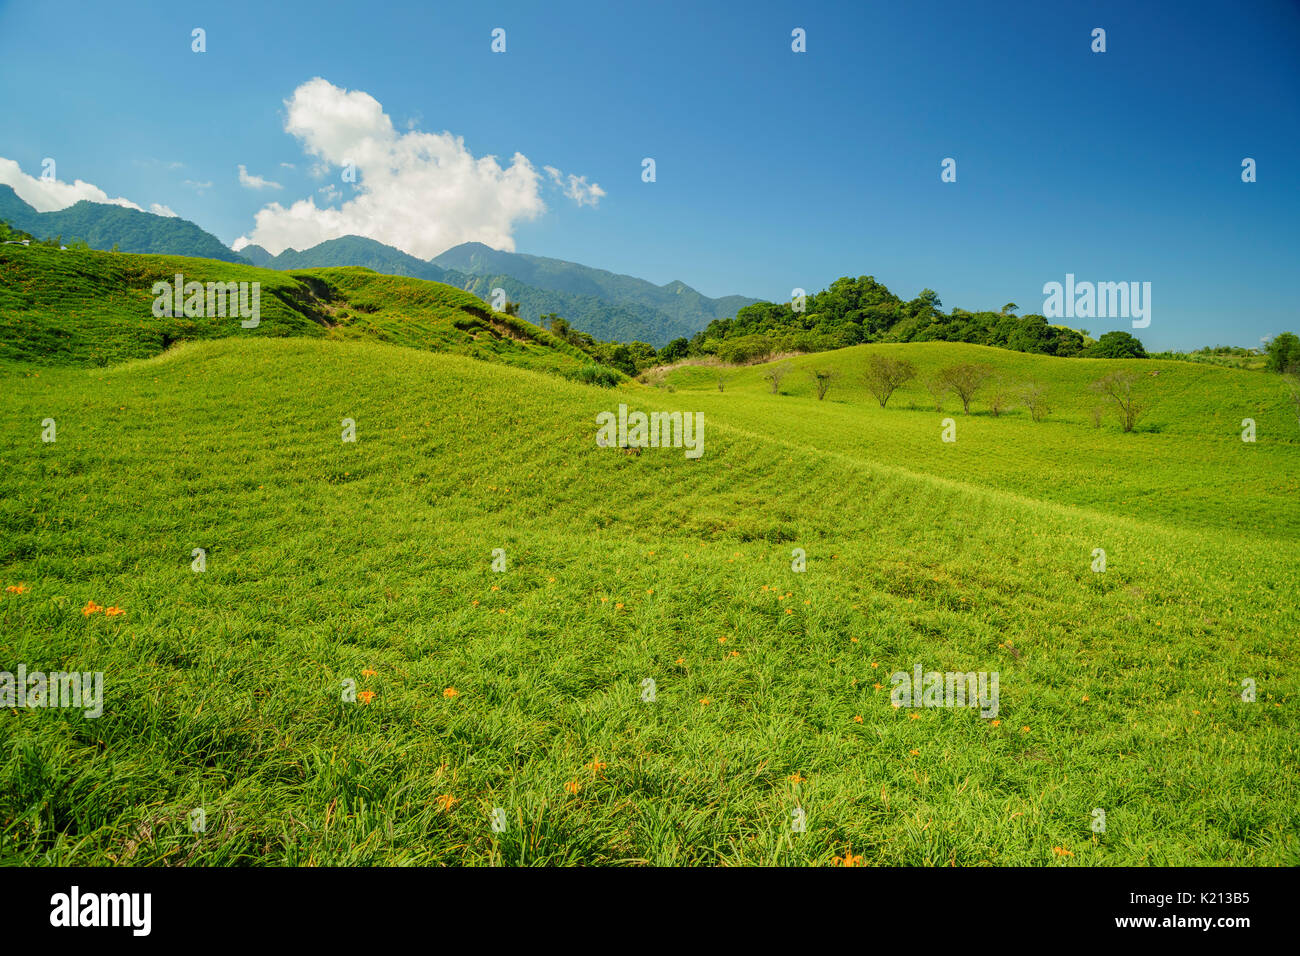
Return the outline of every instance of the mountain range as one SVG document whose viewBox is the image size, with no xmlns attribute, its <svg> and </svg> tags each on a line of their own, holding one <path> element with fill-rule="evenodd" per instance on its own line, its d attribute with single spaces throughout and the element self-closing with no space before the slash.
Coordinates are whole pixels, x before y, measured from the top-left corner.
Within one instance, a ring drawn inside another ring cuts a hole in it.
<svg viewBox="0 0 1300 956">
<path fill-rule="evenodd" d="M 277 270 L 358 265 L 389 274 L 410 276 L 450 284 L 490 301 L 493 288 L 502 288 L 510 301 L 520 304 L 519 316 L 537 324 L 550 312 L 562 316 L 576 328 L 604 341 L 644 341 L 659 348 L 677 337 L 689 338 L 715 319 L 733 316 L 738 309 L 760 300 L 736 295 L 710 299 L 679 280 L 660 286 L 646 280 L 557 259 L 499 251 L 476 241 L 458 245 L 427 262 L 365 236 L 344 236 L 301 251 L 289 248 L 275 257 L 259 245 L 246 246 L 239 252 L 253 264 Z"/>
<path fill-rule="evenodd" d="M 566 319 L 575 328 L 603 341 L 646 342 L 658 348 L 679 337 L 689 338 L 716 319 L 734 316 L 737 310 L 760 300 L 737 295 L 711 299 L 678 280 L 661 286 L 642 279 L 557 259 L 500 251 L 478 242 L 463 243 L 427 261 L 375 240 L 355 235 L 328 240 L 305 250 L 287 249 L 275 256 L 259 245 L 248 245 L 236 252 L 192 222 L 114 205 L 81 201 L 63 210 L 41 213 L 19 198 L 11 187 L 0 184 L 0 219 L 41 239 L 62 236 L 64 241 L 83 239 L 93 248 L 108 249 L 115 245 L 123 252 L 181 255 L 248 264 L 279 270 L 360 265 L 378 272 L 443 282 L 490 301 L 494 289 L 502 288 L 511 302 L 519 303 L 519 316 L 537 325 L 552 312 Z"/>
</svg>

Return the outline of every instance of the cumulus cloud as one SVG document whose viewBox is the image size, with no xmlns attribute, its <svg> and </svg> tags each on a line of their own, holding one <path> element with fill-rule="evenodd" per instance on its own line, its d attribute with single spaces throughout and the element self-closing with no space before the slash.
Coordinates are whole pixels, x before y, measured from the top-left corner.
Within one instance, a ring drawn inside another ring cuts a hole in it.
<svg viewBox="0 0 1300 956">
<path fill-rule="evenodd" d="M 282 189 L 281 184 L 266 179 L 260 176 L 249 174 L 244 164 L 239 164 L 237 168 L 238 170 L 238 179 L 241 186 L 252 189 L 262 189 L 267 188 Z"/>
<path fill-rule="evenodd" d="M 240 244 L 257 243 L 275 255 L 289 247 L 303 249 L 326 240 L 350 234 L 366 236 L 427 259 L 465 241 L 479 241 L 502 250 L 513 251 L 515 224 L 537 218 L 546 208 L 541 196 L 542 176 L 526 157 L 516 152 L 505 166 L 493 156 L 475 157 L 460 138 L 449 133 L 399 132 L 381 104 L 366 92 L 344 90 L 318 77 L 300 85 L 286 102 L 285 131 L 297 139 L 313 162 L 308 172 L 317 177 L 337 166 L 356 176 L 342 181 L 352 186 L 352 197 L 338 207 L 317 207 L 314 196 L 284 206 L 273 202 L 257 212 L 251 236 L 240 237 Z M 594 205 L 604 191 L 581 176 L 556 179 L 559 171 L 551 177 L 579 204 Z M 322 191 L 328 203 L 342 197 L 334 184 Z"/>
<path fill-rule="evenodd" d="M 178 217 L 178 214 L 169 207 L 163 204 L 153 202 L 150 206 L 150 212 L 162 216 L 172 218 Z"/>
<path fill-rule="evenodd" d="M 40 212 L 47 212 L 61 210 L 82 200 L 115 205 L 143 211 L 139 205 L 121 197 L 111 198 L 100 188 L 79 179 L 71 183 L 31 176 L 23 172 L 16 161 L 0 157 L 0 183 L 11 186 L 19 198 Z"/>
</svg>

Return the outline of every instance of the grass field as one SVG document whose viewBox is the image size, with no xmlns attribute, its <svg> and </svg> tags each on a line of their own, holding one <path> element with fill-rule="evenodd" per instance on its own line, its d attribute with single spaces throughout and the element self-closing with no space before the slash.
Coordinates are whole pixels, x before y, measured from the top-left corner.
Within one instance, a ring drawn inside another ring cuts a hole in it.
<svg viewBox="0 0 1300 956">
<path fill-rule="evenodd" d="M 707 367 L 670 372 L 671 391 L 631 383 L 599 390 L 523 367 L 313 331 L 280 338 L 267 318 L 264 335 L 212 338 L 107 367 L 35 366 L 11 349 L 0 367 L 0 669 L 103 671 L 105 713 L 16 708 L 0 712 L 0 862 L 11 864 L 785 864 L 1280 865 L 1300 864 L 1299 639 L 1300 433 L 1274 378 L 1192 363 L 1062 360 L 942 343 L 879 347 L 928 367 L 981 360 L 1050 386 L 1053 415 L 936 412 L 921 389 L 905 389 L 881 410 L 857 379 L 871 346 L 799 358 L 780 395 L 769 394 L 761 366 L 731 371 L 721 393 Z M 595 416 L 618 407 L 704 412 L 704 456 L 596 447 Z M 966 708 L 892 708 L 889 674 L 924 669 L 999 672 L 997 722 Z M 1157 404 L 1133 434 L 1090 422 L 1087 382 L 1122 365 L 1141 370 Z M 385 277 L 340 269 L 331 282 L 352 302 Z M 844 374 L 820 403 L 803 368 L 828 365 Z M 1240 441 L 1242 417 L 1258 421 L 1258 442 Z M 957 442 L 939 440 L 943 417 L 956 419 Z M 356 443 L 341 441 L 342 419 L 356 421 Z M 57 421 L 57 441 L 41 442 L 44 419 Z M 807 571 L 792 571 L 793 549 L 806 550 Z M 191 570 L 194 548 L 206 549 L 206 571 Z M 1107 553 L 1106 572 L 1092 571 L 1095 548 Z M 125 613 L 83 613 L 90 601 Z M 348 679 L 363 697 L 343 700 Z"/>
</svg>

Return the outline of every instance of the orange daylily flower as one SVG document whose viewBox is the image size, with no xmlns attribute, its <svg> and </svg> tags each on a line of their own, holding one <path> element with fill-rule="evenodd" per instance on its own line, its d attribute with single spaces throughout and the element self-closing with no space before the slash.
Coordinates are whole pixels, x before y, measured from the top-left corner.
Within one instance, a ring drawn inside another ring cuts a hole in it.
<svg viewBox="0 0 1300 956">
<path fill-rule="evenodd" d="M 363 669 L 362 672 L 363 678 L 373 677 L 378 673 L 372 669 Z"/>
<path fill-rule="evenodd" d="M 566 782 L 565 787 L 565 791 L 576 796 L 580 789 L 580 784 L 577 780 Z"/>
<path fill-rule="evenodd" d="M 87 617 L 103 609 L 92 600 L 89 600 L 82 611 L 83 615 Z"/>
<path fill-rule="evenodd" d="M 110 617 L 117 616 L 124 614 L 125 610 L 117 606 L 113 606 L 105 609 L 105 614 Z"/>
<path fill-rule="evenodd" d="M 366 690 L 358 693 L 357 697 L 363 705 L 370 703 L 376 695 L 374 691 Z"/>
<path fill-rule="evenodd" d="M 453 698 L 459 695 L 459 691 L 453 687 L 446 687 L 443 692 L 443 696 L 446 698 Z"/>
<path fill-rule="evenodd" d="M 446 794 L 437 798 L 436 803 L 443 812 L 449 811 L 458 800 L 452 795 Z"/>
</svg>

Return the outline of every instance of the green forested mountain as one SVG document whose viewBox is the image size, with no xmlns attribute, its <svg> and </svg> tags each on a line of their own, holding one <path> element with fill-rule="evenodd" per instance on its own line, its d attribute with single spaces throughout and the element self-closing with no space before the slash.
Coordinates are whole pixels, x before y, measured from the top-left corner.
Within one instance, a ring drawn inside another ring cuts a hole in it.
<svg viewBox="0 0 1300 956">
<path fill-rule="evenodd" d="M 64 242 L 83 240 L 93 248 L 107 250 L 116 245 L 121 252 L 177 255 L 244 263 L 249 261 L 233 251 L 216 237 L 187 220 L 176 217 L 166 217 L 120 206 L 82 200 L 62 210 L 41 213 L 18 197 L 11 186 L 0 184 L 0 219 L 41 239 L 61 236 Z"/>
<path fill-rule="evenodd" d="M 712 320 L 734 315 L 738 309 L 760 300 L 737 295 L 712 299 L 677 280 L 660 286 L 646 280 L 557 259 L 498 251 L 479 242 L 463 243 L 434 258 L 433 263 L 441 267 L 480 276 L 506 275 L 534 288 L 572 294 L 656 311 L 667 317 L 671 333 L 668 338 L 692 334 Z M 583 328 L 577 316 L 572 316 L 575 326 Z"/>
</svg>

